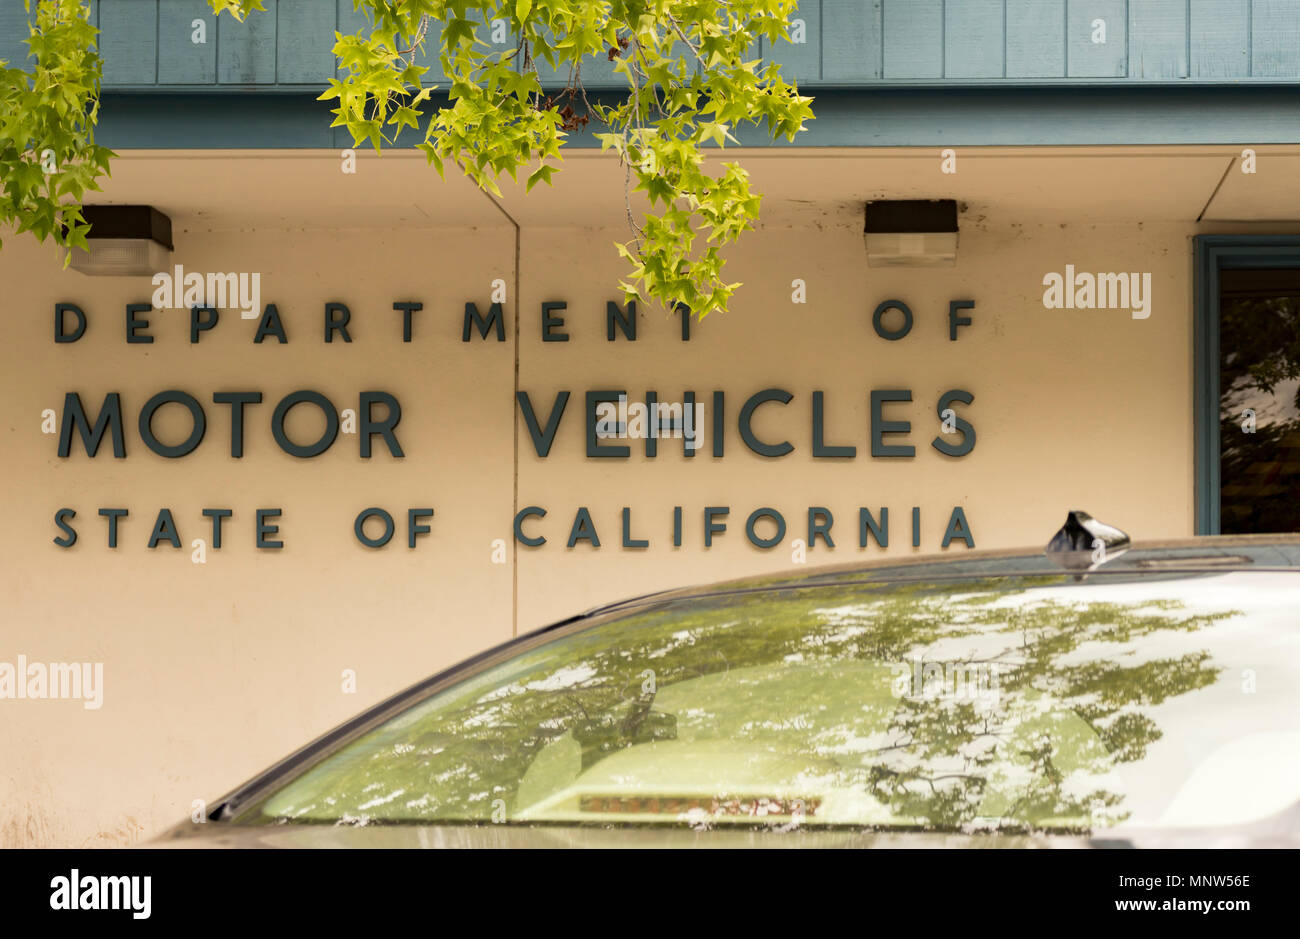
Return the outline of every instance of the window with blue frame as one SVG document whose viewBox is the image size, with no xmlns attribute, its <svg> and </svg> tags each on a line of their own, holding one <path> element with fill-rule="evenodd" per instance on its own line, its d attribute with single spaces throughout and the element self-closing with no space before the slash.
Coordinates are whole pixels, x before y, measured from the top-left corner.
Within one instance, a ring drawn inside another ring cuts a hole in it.
<svg viewBox="0 0 1300 939">
<path fill-rule="evenodd" d="M 1197 332 L 1196 339 L 1198 532 L 1240 534 L 1300 531 L 1300 237 L 1208 236 L 1197 239 Z"/>
</svg>

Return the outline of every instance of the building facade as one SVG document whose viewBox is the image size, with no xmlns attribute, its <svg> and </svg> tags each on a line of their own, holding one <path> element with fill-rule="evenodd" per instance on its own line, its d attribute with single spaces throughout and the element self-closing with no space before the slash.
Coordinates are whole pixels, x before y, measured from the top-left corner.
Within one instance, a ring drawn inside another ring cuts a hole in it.
<svg viewBox="0 0 1300 939">
<path fill-rule="evenodd" d="M 271 0 L 244 25 L 213 17 L 202 0 L 101 0 L 93 5 L 105 70 L 98 140 L 119 154 L 93 204 L 154 206 L 171 220 L 173 245 L 157 277 L 88 276 L 65 267 L 53 247 L 8 234 L 0 258 L 7 317 L 2 663 L 92 663 L 81 695 L 0 699 L 0 845 L 119 845 L 150 836 L 352 713 L 465 656 L 600 603 L 680 585 L 814 564 L 1043 544 L 1075 507 L 1145 539 L 1297 528 L 1300 257 L 1300 7 L 1297 0 L 826 0 L 800 3 L 794 44 L 757 48 L 813 94 L 817 118 L 792 146 L 744 130 L 734 151 L 764 195 L 761 222 L 729 253 L 728 279 L 742 282 L 728 312 L 701 319 L 623 303 L 616 243 L 628 240 L 622 167 L 578 134 L 552 187 L 489 196 L 452 172 L 442 182 L 414 149 L 353 150 L 314 95 L 335 72 L 332 31 L 358 27 L 350 0 Z M 954 200 L 960 229 L 952 267 L 872 266 L 863 232 L 865 206 L 887 200 Z M 0 59 L 23 62 L 24 5 L 0 2 Z M 613 71 L 594 72 L 587 87 L 614 94 Z"/>
</svg>

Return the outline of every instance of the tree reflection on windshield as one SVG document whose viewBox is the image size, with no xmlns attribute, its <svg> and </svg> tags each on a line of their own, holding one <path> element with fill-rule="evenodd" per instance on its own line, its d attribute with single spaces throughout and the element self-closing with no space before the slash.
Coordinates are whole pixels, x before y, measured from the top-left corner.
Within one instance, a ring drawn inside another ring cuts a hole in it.
<svg viewBox="0 0 1300 939">
<path fill-rule="evenodd" d="M 272 796 L 256 812 L 256 821 L 375 822 L 562 822 L 662 824 L 796 823 L 937 830 L 1086 830 L 1115 824 L 1127 816 L 1122 766 L 1142 759 L 1161 731 L 1148 712 L 1162 702 L 1214 684 L 1221 670 L 1190 635 L 1237 613 L 1188 613 L 1173 599 L 1128 604 L 1035 598 L 1032 586 L 1065 584 L 1059 577 L 946 584 L 838 585 L 675 601 L 552 641 L 436 695 L 340 750 Z"/>
</svg>

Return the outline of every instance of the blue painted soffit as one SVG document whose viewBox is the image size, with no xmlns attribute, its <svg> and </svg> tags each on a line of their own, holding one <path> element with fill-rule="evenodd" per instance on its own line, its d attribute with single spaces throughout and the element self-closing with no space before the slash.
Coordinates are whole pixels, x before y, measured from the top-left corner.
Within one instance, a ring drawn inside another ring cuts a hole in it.
<svg viewBox="0 0 1300 939">
<path fill-rule="evenodd" d="M 1028 87 L 924 87 L 821 90 L 812 106 L 817 117 L 794 143 L 773 143 L 762 130 L 743 126 L 736 131 L 742 145 L 790 147 L 1019 146 L 1197 144 L 1287 144 L 1300 142 L 1300 88 L 1255 83 L 1224 87 L 1184 86 L 1141 87 L 1040 85 Z M 107 93 L 103 95 L 96 141 L 113 149 L 342 149 L 352 144 L 344 128 L 330 129 L 329 106 L 310 95 L 251 93 Z M 570 146 L 597 147 L 589 132 L 571 135 Z M 410 147 L 421 138 L 407 129 L 398 144 Z"/>
</svg>

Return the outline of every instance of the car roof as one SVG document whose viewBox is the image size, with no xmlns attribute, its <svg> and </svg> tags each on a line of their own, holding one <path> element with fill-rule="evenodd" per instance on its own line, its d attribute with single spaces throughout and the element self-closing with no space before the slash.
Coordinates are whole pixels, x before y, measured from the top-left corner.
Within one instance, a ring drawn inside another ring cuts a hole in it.
<svg viewBox="0 0 1300 939">
<path fill-rule="evenodd" d="M 628 608 L 695 598 L 859 582 L 879 584 L 934 580 L 1019 576 L 1058 576 L 1068 572 L 1047 557 L 1042 548 L 968 550 L 952 554 L 880 559 L 819 566 L 798 572 L 785 571 L 651 593 L 594 607 L 564 623 Z M 1278 534 L 1220 535 L 1136 542 L 1127 551 L 1086 574 L 1090 577 L 1151 576 L 1159 574 L 1259 570 L 1300 572 L 1300 533 Z"/>
</svg>

